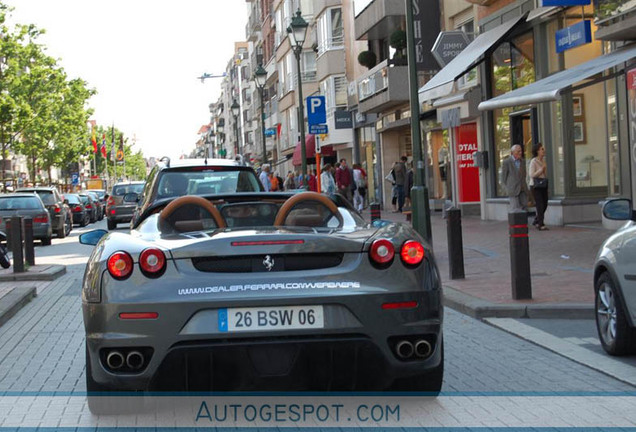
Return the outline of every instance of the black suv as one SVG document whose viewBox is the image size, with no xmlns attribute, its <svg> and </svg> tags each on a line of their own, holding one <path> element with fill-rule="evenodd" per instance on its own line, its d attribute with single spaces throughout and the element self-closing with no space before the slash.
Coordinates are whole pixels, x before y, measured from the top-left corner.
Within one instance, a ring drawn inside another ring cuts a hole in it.
<svg viewBox="0 0 636 432">
<path fill-rule="evenodd" d="M 15 192 L 26 193 L 30 192 L 38 194 L 49 213 L 52 230 L 56 234 L 58 238 L 65 238 L 71 231 L 73 222 L 71 218 L 68 217 L 69 213 L 68 206 L 64 201 L 63 197 L 55 187 L 33 187 L 29 188 L 20 188 Z"/>
<path fill-rule="evenodd" d="M 172 162 L 167 158 L 163 158 L 152 170 L 141 195 L 131 194 L 126 197 L 124 201 L 138 203 L 132 218 L 131 226 L 135 227 L 140 216 L 153 205 L 160 202 L 166 202 L 185 195 L 196 195 L 205 196 L 257 192 L 261 192 L 265 190 L 251 167 L 241 166 L 235 161 L 223 159 L 185 159 Z"/>
</svg>

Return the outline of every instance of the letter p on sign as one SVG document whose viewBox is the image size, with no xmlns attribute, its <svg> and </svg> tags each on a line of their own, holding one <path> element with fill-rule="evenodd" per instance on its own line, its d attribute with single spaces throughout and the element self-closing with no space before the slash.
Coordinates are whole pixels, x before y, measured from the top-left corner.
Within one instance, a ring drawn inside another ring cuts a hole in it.
<svg viewBox="0 0 636 432">
<path fill-rule="evenodd" d="M 326 124 L 326 104 L 324 96 L 311 96 L 306 99 L 307 105 L 307 109 L 308 125 L 315 125 Z"/>
</svg>

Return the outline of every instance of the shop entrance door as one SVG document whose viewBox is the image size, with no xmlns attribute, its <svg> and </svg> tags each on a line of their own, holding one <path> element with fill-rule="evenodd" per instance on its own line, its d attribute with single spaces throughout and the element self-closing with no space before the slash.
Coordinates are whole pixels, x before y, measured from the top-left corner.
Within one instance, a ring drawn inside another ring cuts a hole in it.
<svg viewBox="0 0 636 432">
<path fill-rule="evenodd" d="M 518 111 L 510 114 L 510 126 L 511 146 L 517 144 L 521 145 L 525 159 L 529 162 L 532 157 L 532 147 L 538 142 L 539 138 L 537 116 L 537 108 L 527 109 L 528 110 Z"/>
</svg>

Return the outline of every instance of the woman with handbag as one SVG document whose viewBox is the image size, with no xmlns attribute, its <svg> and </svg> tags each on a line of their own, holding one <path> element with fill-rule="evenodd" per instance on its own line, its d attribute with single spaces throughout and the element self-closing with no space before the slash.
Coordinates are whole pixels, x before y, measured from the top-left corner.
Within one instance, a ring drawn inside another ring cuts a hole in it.
<svg viewBox="0 0 636 432">
<path fill-rule="evenodd" d="M 544 224 L 544 217 L 548 202 L 548 189 L 547 166 L 545 159 L 545 148 L 541 143 L 537 143 L 532 150 L 533 159 L 531 161 L 529 167 L 530 187 L 534 198 L 536 209 L 536 216 L 533 225 L 540 230 L 549 230 Z"/>
</svg>

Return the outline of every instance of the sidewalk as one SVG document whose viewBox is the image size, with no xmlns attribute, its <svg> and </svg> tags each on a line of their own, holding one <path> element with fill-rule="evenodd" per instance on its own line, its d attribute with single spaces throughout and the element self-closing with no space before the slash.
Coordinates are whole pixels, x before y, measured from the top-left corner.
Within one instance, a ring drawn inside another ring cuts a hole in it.
<svg viewBox="0 0 636 432">
<path fill-rule="evenodd" d="M 530 253 L 533 300 L 518 301 L 512 300 L 508 222 L 486 221 L 471 216 L 462 218 L 462 224 L 465 280 L 450 280 L 446 220 L 442 218 L 442 212 L 432 212 L 431 219 L 434 252 L 443 281 L 446 305 L 477 318 L 491 317 L 582 318 L 594 318 L 593 309 L 594 296 L 593 287 L 593 264 L 600 244 L 613 232 L 602 228 L 600 223 L 581 226 L 549 227 L 550 231 L 538 231 L 530 224 Z M 383 219 L 406 223 L 406 215 L 384 211 L 380 214 Z M 371 220 L 368 208 L 364 213 L 366 219 Z"/>
</svg>

